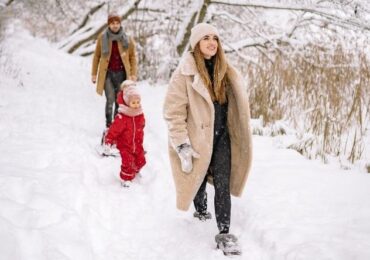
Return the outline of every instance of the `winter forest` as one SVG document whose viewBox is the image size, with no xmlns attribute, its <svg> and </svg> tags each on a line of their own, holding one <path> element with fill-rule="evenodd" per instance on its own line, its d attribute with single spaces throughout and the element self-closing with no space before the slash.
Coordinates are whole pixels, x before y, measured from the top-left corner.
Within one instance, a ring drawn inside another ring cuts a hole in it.
<svg viewBox="0 0 370 260">
<path fill-rule="evenodd" d="M 242 259 L 369 259 L 370 206 L 370 1 L 364 0 L 136 0 L 0 0 L 0 255 L 4 259 L 226 259 L 214 246 L 215 220 L 205 227 L 193 220 L 192 212 L 180 213 L 175 208 L 175 194 L 167 152 L 167 130 L 162 114 L 163 99 L 171 76 L 189 47 L 190 28 L 201 22 L 211 23 L 218 28 L 227 58 L 241 73 L 246 83 L 251 113 L 254 151 L 252 168 L 243 198 L 232 200 L 233 229 L 238 236 L 243 252 Z M 148 163 L 139 184 L 123 192 L 115 183 L 120 162 L 115 158 L 98 158 L 91 147 L 98 143 L 103 127 L 104 98 L 98 97 L 90 80 L 91 64 L 97 38 L 107 27 L 107 14 L 113 11 L 120 15 L 122 28 L 136 40 L 139 86 L 143 95 L 143 108 L 146 115 L 145 141 Z M 213 189 L 209 187 L 208 203 L 213 204 Z"/>
</svg>

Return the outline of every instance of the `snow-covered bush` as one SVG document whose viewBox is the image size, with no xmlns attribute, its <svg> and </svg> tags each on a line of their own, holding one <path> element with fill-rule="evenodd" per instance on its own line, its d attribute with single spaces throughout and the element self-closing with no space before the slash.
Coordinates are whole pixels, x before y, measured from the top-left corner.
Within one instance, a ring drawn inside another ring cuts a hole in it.
<svg viewBox="0 0 370 260">
<path fill-rule="evenodd" d="M 48 0 L 44 1 L 30 0 L 27 1 L 7 1 L 13 8 L 33 35 L 46 37 L 50 40 L 56 42 L 59 48 L 76 55 L 88 56 L 93 53 L 97 36 L 106 28 L 106 18 L 109 11 L 114 10 L 121 14 L 123 28 L 136 39 L 139 62 L 139 79 L 166 82 L 185 51 L 189 49 L 189 37 L 192 26 L 199 22 L 209 22 L 217 26 L 220 32 L 223 46 L 231 62 L 241 70 L 248 83 L 252 115 L 255 118 L 262 117 L 262 128 L 254 128 L 255 133 L 274 135 L 287 132 L 280 122 L 295 127 L 299 137 L 310 136 L 310 142 L 303 138 L 295 147 L 311 158 L 333 156 L 341 157 L 352 163 L 370 153 L 370 149 L 364 145 L 369 142 L 370 109 L 369 92 L 369 57 L 365 56 L 369 52 L 370 16 L 370 1 L 329 1 L 295 0 L 267 1 L 260 0 L 242 1 L 233 1 L 147 0 L 116 0 L 104 1 L 94 0 L 86 1 Z"/>
<path fill-rule="evenodd" d="M 280 53 L 276 54 L 273 64 L 264 57 L 260 59 L 259 66 L 251 65 L 249 70 L 250 94 L 252 118 L 262 116 L 264 125 L 272 123 L 278 120 L 287 120 L 298 132 L 310 134 L 310 138 L 306 138 L 291 147 L 310 158 L 320 157 L 326 162 L 325 155 L 342 156 L 352 163 L 362 158 L 367 138 L 366 133 L 367 126 L 370 121 L 370 97 L 365 93 L 370 93 L 369 59 L 362 50 L 344 50 L 339 45 L 330 52 L 323 53 L 317 46 L 307 46 L 304 53 L 309 59 L 296 55 L 287 57 Z"/>
</svg>

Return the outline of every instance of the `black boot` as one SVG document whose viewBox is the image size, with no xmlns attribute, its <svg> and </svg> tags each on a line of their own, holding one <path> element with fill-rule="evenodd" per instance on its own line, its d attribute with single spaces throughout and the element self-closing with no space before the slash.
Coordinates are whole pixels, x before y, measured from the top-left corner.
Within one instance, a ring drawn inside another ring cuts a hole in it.
<svg viewBox="0 0 370 260">
<path fill-rule="evenodd" d="M 211 213 L 207 211 L 203 212 L 201 212 L 195 211 L 193 215 L 194 217 L 199 219 L 201 221 L 206 221 L 207 219 L 211 219 L 212 217 Z"/>
<path fill-rule="evenodd" d="M 241 249 L 238 243 L 237 237 L 235 235 L 231 234 L 225 234 L 221 233 L 215 236 L 215 240 L 217 244 L 217 248 L 223 251 L 224 255 L 228 256 L 229 255 L 241 255 L 242 253 Z"/>
</svg>

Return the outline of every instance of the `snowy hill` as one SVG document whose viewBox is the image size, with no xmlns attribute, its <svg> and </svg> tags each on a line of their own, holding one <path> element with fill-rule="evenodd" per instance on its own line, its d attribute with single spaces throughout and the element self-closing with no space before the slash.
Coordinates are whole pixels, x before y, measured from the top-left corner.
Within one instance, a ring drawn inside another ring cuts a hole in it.
<svg viewBox="0 0 370 260">
<path fill-rule="evenodd" d="M 143 98 L 143 104 L 146 117 L 145 142 L 148 163 L 142 172 L 143 177 L 129 189 L 121 188 L 118 181 L 120 158 L 99 158 L 94 151 L 94 146 L 98 143 L 104 123 L 104 98 L 96 95 L 95 88 L 90 82 L 90 58 L 73 57 L 59 51 L 45 41 L 33 38 L 25 32 L 7 41 L 6 51 L 13 54 L 12 65 L 18 68 L 0 77 L 0 251 L 1 259 L 13 260 L 74 259 L 123 259 L 127 260 L 148 259 L 226 259 L 223 255 L 215 249 L 214 236 L 217 231 L 215 220 L 202 223 L 193 219 L 191 211 L 185 213 L 175 210 L 175 193 L 167 155 L 167 131 L 161 113 L 166 86 L 152 86 L 145 82 L 139 84 Z M 254 136 L 254 158 L 252 171 L 242 198 L 233 198 L 231 231 L 238 236 L 244 253 L 240 259 L 370 259 L 370 175 L 339 170 L 337 166 L 307 160 L 294 151 L 275 148 L 274 139 Z M 213 212 L 213 188 L 208 186 L 210 211 Z"/>
</svg>

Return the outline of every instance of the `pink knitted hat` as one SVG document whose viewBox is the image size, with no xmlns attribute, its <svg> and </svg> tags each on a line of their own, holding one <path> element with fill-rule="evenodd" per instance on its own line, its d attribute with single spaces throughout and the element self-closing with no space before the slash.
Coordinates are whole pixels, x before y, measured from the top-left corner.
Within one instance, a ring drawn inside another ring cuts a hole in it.
<svg viewBox="0 0 370 260">
<path fill-rule="evenodd" d="M 126 105 L 129 105 L 129 103 L 133 98 L 137 98 L 137 99 L 141 100 L 141 97 L 139 92 L 136 87 L 137 86 L 131 85 L 127 87 L 126 87 L 123 92 L 123 98 Z"/>
</svg>

